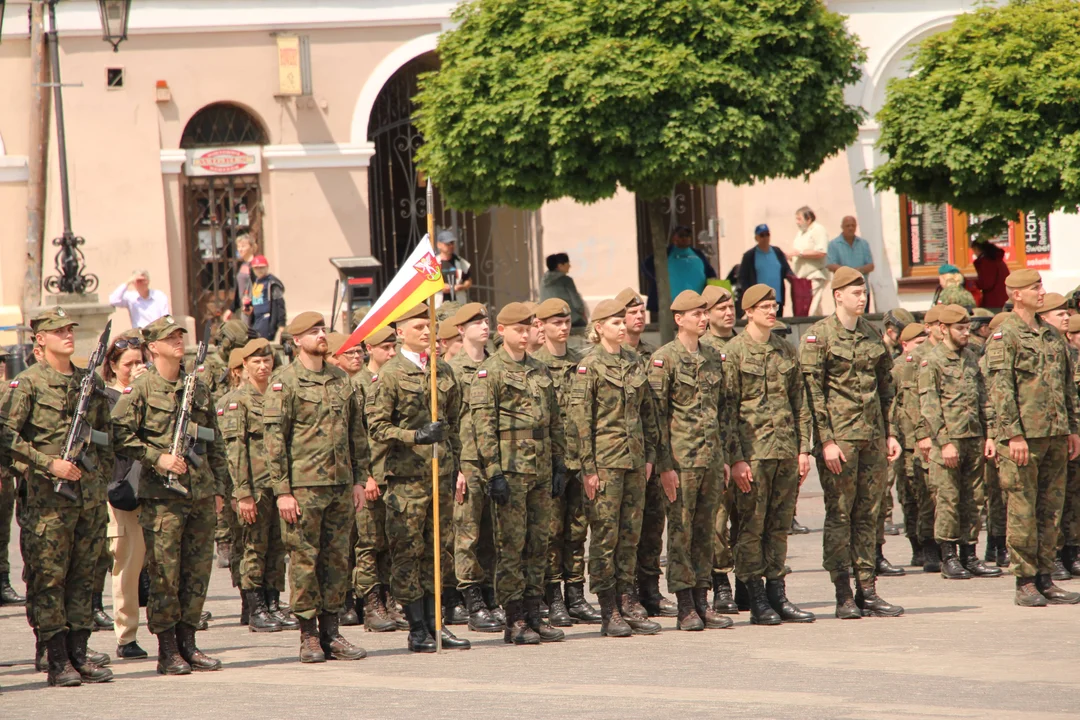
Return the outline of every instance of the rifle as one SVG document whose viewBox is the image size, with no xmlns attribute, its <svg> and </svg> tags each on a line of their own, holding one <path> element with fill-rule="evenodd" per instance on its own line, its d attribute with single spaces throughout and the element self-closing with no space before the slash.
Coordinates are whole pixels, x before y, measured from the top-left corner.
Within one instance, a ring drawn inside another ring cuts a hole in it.
<svg viewBox="0 0 1080 720">
<path fill-rule="evenodd" d="M 77 402 L 66 435 L 61 459 L 77 464 L 90 473 L 97 469 L 97 461 L 85 452 L 90 443 L 101 446 L 109 446 L 109 435 L 93 429 L 86 418 L 92 396 L 102 392 L 97 386 L 96 371 L 104 362 L 110 340 L 111 319 L 106 324 L 95 349 L 89 359 L 84 376 L 80 383 L 80 389 Z M 79 495 L 73 483 L 58 479 L 54 484 L 54 491 L 61 496 L 73 501 L 78 499 Z"/>
<path fill-rule="evenodd" d="M 215 439 L 214 429 L 202 427 L 190 421 L 197 380 L 195 369 L 204 362 L 210 335 L 210 322 L 205 325 L 202 340 L 198 343 L 193 368 L 185 377 L 182 395 L 178 404 L 170 453 L 177 457 L 181 457 L 195 468 L 201 468 L 203 460 L 195 450 L 196 443 L 200 441 L 211 442 Z M 170 471 L 164 478 L 164 484 L 166 489 L 186 498 L 190 496 L 190 491 L 177 481 L 178 476 Z"/>
</svg>

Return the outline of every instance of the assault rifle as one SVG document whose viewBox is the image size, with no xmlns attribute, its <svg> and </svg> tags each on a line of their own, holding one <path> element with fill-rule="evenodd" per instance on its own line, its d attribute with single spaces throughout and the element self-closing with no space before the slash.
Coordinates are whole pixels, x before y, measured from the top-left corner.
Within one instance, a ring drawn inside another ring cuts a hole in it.
<svg viewBox="0 0 1080 720">
<path fill-rule="evenodd" d="M 194 365 L 185 377 L 184 386 L 177 410 L 170 453 L 174 456 L 183 458 L 187 463 L 196 468 L 200 468 L 203 463 L 202 457 L 195 451 L 197 442 L 201 441 L 210 442 L 215 439 L 214 429 L 199 426 L 191 421 L 191 415 L 197 380 L 196 369 L 205 362 L 210 333 L 210 322 L 205 325 L 203 336 L 197 347 Z M 180 483 L 176 474 L 170 471 L 164 478 L 165 488 L 185 498 L 190 496 L 190 491 Z"/>
<path fill-rule="evenodd" d="M 87 415 L 92 397 L 103 392 L 97 385 L 98 379 L 95 372 L 104 362 L 110 340 L 111 320 L 106 323 L 95 350 L 90 357 L 82 380 L 76 406 L 65 439 L 61 459 L 79 465 L 85 470 L 91 472 L 96 471 L 97 463 L 93 456 L 85 454 L 87 447 L 90 443 L 101 446 L 109 446 L 109 435 L 93 429 L 87 420 Z M 79 495 L 73 483 L 58 479 L 54 484 L 54 491 L 61 496 L 73 501 L 78 499 Z"/>
</svg>

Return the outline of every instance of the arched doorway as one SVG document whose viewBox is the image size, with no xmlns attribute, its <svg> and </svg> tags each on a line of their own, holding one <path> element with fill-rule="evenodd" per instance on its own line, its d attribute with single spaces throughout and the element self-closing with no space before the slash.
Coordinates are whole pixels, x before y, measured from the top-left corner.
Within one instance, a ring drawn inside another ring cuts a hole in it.
<svg viewBox="0 0 1080 720">
<path fill-rule="evenodd" d="M 183 150 L 202 152 L 196 159 L 208 158 L 196 169 L 190 166 L 192 153 L 185 168 L 183 195 L 185 225 L 184 229 L 189 309 L 200 329 L 206 321 L 217 323 L 225 310 L 231 309 L 236 299 L 239 262 L 236 252 L 236 240 L 248 234 L 258 240 L 262 238 L 262 204 L 258 162 L 245 162 L 252 157 L 245 148 L 260 147 L 268 143 L 266 131 L 252 114 L 240 106 L 223 102 L 209 105 L 196 112 L 185 126 L 180 145 Z"/>
</svg>

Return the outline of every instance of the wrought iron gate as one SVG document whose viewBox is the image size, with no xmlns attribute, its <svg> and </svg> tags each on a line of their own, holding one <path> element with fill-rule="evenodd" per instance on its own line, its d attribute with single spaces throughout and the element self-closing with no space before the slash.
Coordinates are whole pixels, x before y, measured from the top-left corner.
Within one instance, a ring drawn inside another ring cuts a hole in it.
<svg viewBox="0 0 1080 720">
<path fill-rule="evenodd" d="M 722 277 L 722 271 L 718 264 L 718 243 L 709 222 L 716 214 L 715 200 L 716 196 L 716 186 L 678 184 L 668 199 L 663 212 L 668 240 L 676 226 L 684 226 L 690 228 L 694 242 L 694 246 L 702 252 Z M 648 285 L 641 269 L 641 262 L 653 254 L 652 235 L 649 219 L 649 203 L 636 198 L 636 219 L 639 266 L 639 287 L 643 293 Z M 707 234 L 708 238 L 700 237 L 703 231 Z"/>
</svg>

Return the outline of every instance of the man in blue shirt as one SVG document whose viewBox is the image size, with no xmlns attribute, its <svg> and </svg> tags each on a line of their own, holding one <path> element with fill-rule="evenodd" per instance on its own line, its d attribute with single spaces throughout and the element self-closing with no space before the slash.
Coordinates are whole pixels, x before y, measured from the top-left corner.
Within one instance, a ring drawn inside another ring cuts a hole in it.
<svg viewBox="0 0 1080 720">
<path fill-rule="evenodd" d="M 851 216 L 845 216 L 841 223 L 841 235 L 833 239 L 829 244 L 827 252 L 826 265 L 829 271 L 833 273 L 841 266 L 851 267 L 859 271 L 867 279 L 867 308 L 870 304 L 869 283 L 868 274 L 874 270 L 874 264 L 870 247 L 867 241 L 856 235 L 857 225 L 856 219 Z"/>
<path fill-rule="evenodd" d="M 693 246 L 693 239 L 691 229 L 685 226 L 678 226 L 673 229 L 671 240 L 667 252 L 668 274 L 672 299 L 685 289 L 701 293 L 708 279 L 716 278 L 716 272 L 702 252 Z M 655 264 L 655 256 L 649 255 L 642 264 L 646 281 L 647 310 L 656 314 L 658 307 Z"/>
<path fill-rule="evenodd" d="M 755 228 L 756 246 L 743 254 L 739 269 L 739 288 L 744 291 L 756 284 L 766 284 L 774 290 L 779 308 L 778 316 L 782 315 L 785 299 L 785 289 L 784 280 L 793 275 L 786 256 L 779 248 L 771 246 L 771 233 L 767 225 L 761 224 Z"/>
</svg>

